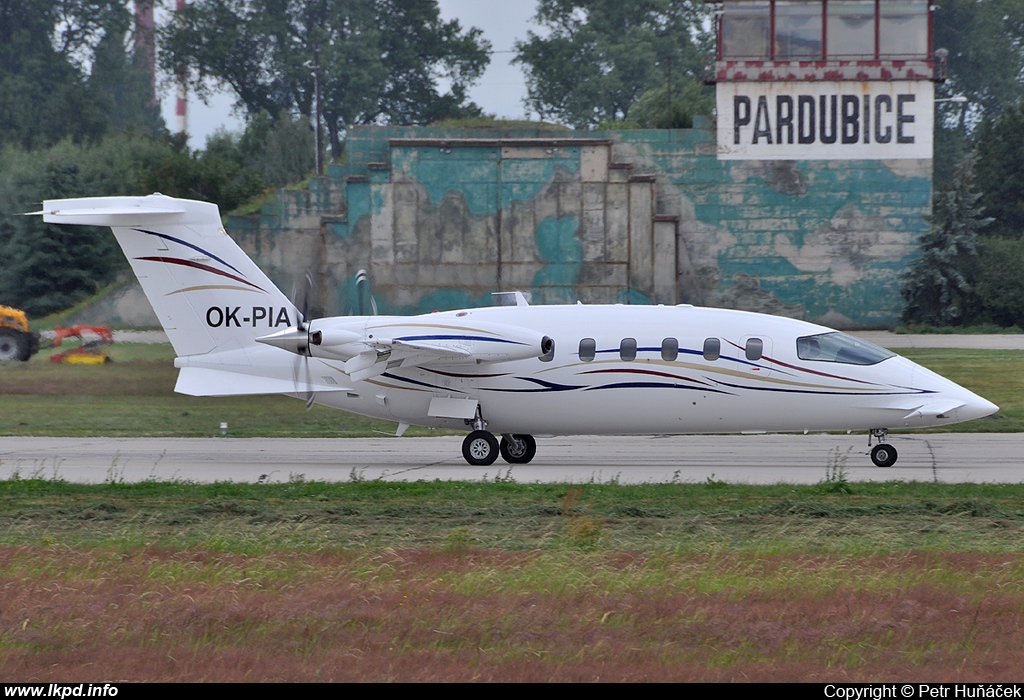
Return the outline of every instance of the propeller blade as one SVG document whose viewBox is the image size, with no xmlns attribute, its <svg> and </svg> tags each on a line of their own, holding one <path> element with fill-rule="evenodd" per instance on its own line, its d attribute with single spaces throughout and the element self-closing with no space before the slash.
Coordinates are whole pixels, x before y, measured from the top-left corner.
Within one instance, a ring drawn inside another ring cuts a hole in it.
<svg viewBox="0 0 1024 700">
<path fill-rule="evenodd" d="M 306 285 L 302 296 L 301 317 L 297 326 L 303 330 L 307 330 L 309 322 L 309 300 L 312 293 L 313 283 L 311 276 L 308 271 L 304 274 Z"/>
<path fill-rule="evenodd" d="M 292 293 L 292 302 L 299 314 L 297 326 L 256 339 L 259 342 L 284 349 L 299 356 L 293 366 L 293 380 L 296 396 L 305 396 L 306 410 L 310 410 L 315 403 L 317 393 L 310 391 L 301 391 L 303 381 L 307 390 L 312 386 L 311 370 L 309 366 L 310 349 L 309 316 L 309 299 L 312 292 L 313 282 L 308 270 L 305 274 L 305 285 L 300 304 L 296 303 L 294 282 Z"/>
</svg>

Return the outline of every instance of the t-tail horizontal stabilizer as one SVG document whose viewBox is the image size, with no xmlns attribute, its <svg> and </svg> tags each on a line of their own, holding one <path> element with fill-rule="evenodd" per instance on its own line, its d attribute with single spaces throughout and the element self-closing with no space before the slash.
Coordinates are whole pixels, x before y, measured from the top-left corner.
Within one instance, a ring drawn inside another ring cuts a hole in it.
<svg viewBox="0 0 1024 700">
<path fill-rule="evenodd" d="M 110 226 L 178 356 L 177 366 L 182 369 L 177 390 L 186 393 L 205 395 L 232 393 L 279 393 L 295 386 L 291 364 L 279 349 L 257 343 L 256 339 L 279 330 L 290 328 L 301 321 L 295 306 L 224 231 L 216 204 L 178 199 L 156 194 L 144 197 L 100 197 L 44 201 L 40 214 L 47 223 Z"/>
</svg>

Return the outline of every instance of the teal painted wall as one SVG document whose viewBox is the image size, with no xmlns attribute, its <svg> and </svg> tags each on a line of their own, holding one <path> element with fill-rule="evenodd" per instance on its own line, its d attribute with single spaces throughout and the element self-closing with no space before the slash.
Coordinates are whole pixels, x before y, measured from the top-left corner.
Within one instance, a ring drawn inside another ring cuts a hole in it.
<svg viewBox="0 0 1024 700">
<path fill-rule="evenodd" d="M 712 125 L 702 122 L 690 130 L 595 132 L 366 127 L 353 129 L 347 143 L 347 164 L 334 165 L 305 192 L 282 192 L 258 217 L 230 218 L 228 226 L 270 269 L 283 290 L 312 270 L 325 313 L 350 313 L 357 303 L 355 275 L 366 269 L 380 312 L 409 313 L 487 303 L 491 290 L 520 288 L 532 292 L 536 303 L 609 302 L 642 303 L 691 303 L 780 313 L 843 327 L 882 327 L 897 321 L 901 308 L 899 273 L 913 256 L 930 212 L 931 161 L 718 161 Z"/>
</svg>

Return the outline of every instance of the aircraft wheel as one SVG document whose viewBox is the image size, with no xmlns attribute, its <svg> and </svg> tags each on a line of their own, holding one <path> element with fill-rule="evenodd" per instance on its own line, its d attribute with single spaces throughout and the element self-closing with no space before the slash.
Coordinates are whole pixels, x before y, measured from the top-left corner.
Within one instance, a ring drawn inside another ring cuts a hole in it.
<svg viewBox="0 0 1024 700">
<path fill-rule="evenodd" d="M 7 328 L 0 328 L 0 361 L 23 360 L 28 360 L 28 344 L 27 339 L 21 332 Z"/>
<path fill-rule="evenodd" d="M 883 443 L 875 446 L 871 451 L 871 459 L 876 466 L 885 468 L 893 466 L 897 460 L 898 454 L 895 448 L 888 444 Z"/>
<path fill-rule="evenodd" d="M 479 466 L 486 466 L 495 462 L 499 453 L 498 441 L 492 433 L 482 430 L 475 430 L 464 439 L 462 450 L 464 458 L 470 465 Z"/>
<path fill-rule="evenodd" d="M 534 457 L 536 453 L 536 442 L 532 435 L 526 434 L 511 434 L 512 440 L 508 440 L 503 436 L 500 442 L 500 451 L 501 455 L 505 461 L 511 464 L 525 464 L 530 462 Z"/>
</svg>

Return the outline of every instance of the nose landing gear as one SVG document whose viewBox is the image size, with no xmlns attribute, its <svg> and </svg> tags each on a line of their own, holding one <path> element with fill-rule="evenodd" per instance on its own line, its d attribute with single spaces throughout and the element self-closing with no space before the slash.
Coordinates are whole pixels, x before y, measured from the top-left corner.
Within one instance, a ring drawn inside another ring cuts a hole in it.
<svg viewBox="0 0 1024 700">
<path fill-rule="evenodd" d="M 896 462 L 898 458 L 898 451 L 891 445 L 886 443 L 886 438 L 888 434 L 888 429 L 883 428 L 869 430 L 869 448 L 873 437 L 879 442 L 871 449 L 870 455 L 872 462 L 878 467 L 887 468 L 893 466 Z"/>
</svg>

